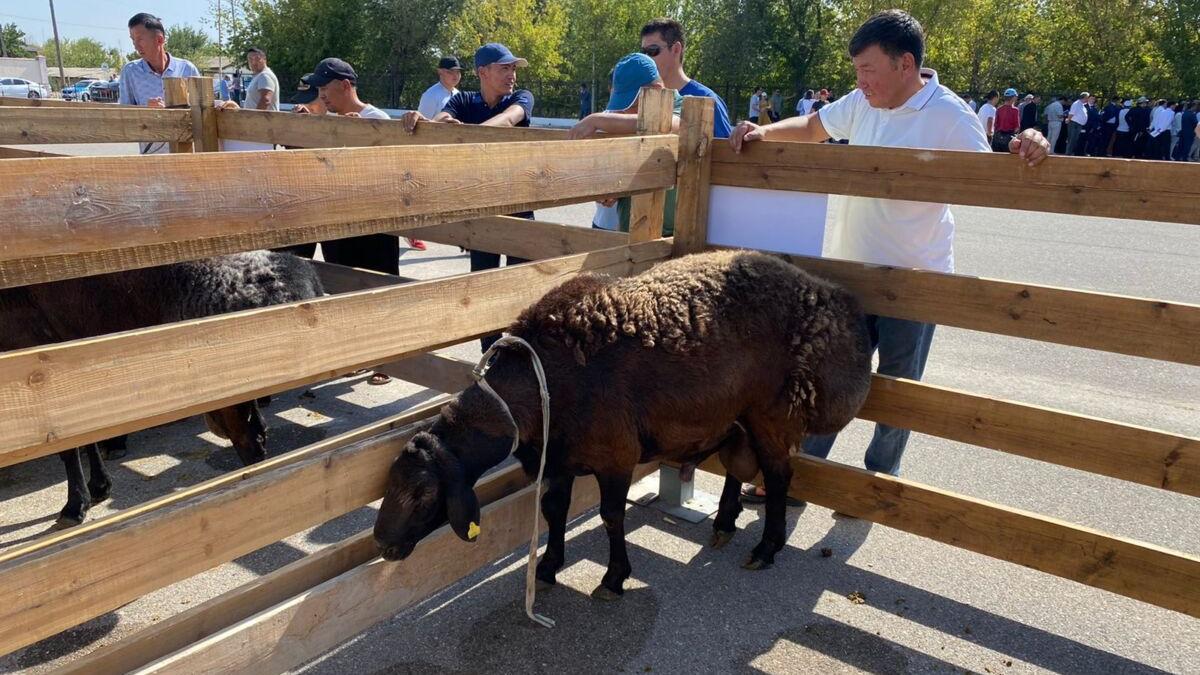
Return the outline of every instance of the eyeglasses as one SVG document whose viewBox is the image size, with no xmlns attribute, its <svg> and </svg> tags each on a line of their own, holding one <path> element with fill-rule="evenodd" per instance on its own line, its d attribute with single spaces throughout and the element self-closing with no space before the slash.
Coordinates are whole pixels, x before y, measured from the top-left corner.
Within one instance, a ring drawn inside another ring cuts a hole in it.
<svg viewBox="0 0 1200 675">
<path fill-rule="evenodd" d="M 641 53 L 653 58 L 659 55 L 663 48 L 661 45 L 655 44 L 651 44 L 651 45 L 644 47 L 640 50 Z"/>
</svg>

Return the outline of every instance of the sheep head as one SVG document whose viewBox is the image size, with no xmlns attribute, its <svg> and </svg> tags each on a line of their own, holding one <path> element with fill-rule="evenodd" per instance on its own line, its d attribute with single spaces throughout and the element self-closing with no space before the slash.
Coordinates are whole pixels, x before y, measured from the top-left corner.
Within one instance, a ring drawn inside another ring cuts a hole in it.
<svg viewBox="0 0 1200 675">
<path fill-rule="evenodd" d="M 447 449 L 441 437 L 432 432 L 420 432 L 412 437 L 390 468 L 386 490 L 374 529 L 374 537 L 383 557 L 388 560 L 401 560 L 408 556 L 419 541 L 447 521 L 458 536 L 465 541 L 473 542 L 479 533 L 480 507 L 472 486 L 468 483 L 459 458 Z"/>
</svg>

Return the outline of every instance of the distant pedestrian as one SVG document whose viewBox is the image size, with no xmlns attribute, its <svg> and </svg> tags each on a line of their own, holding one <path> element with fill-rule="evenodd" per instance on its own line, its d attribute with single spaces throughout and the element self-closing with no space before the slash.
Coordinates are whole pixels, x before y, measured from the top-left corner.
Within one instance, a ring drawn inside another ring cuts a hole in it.
<svg viewBox="0 0 1200 675">
<path fill-rule="evenodd" d="M 813 102 L 810 108 L 810 112 L 817 112 L 825 106 L 829 104 L 830 100 L 830 90 L 823 88 L 817 93 L 817 100 Z"/>
<path fill-rule="evenodd" d="M 1090 94 L 1086 91 L 1081 93 L 1077 100 L 1073 102 L 1069 111 L 1067 120 L 1068 128 L 1068 138 L 1067 155 L 1083 156 L 1085 149 L 1080 141 L 1088 120 L 1087 103 Z"/>
<path fill-rule="evenodd" d="M 220 99 L 224 101 L 229 101 L 231 96 L 230 85 L 230 77 L 226 74 L 221 77 L 219 82 L 220 90 Z"/>
<path fill-rule="evenodd" d="M 1171 128 L 1171 139 L 1170 150 L 1167 158 L 1174 160 L 1179 143 L 1182 129 L 1183 102 L 1172 104 L 1171 108 L 1173 112 L 1173 122 Z"/>
<path fill-rule="evenodd" d="M 592 93 L 587 83 L 581 83 L 579 94 L 580 105 L 579 118 L 582 119 L 592 113 L 593 100 Z"/>
<path fill-rule="evenodd" d="M 1131 158 L 1133 154 L 1133 141 L 1131 131 L 1128 122 L 1128 115 L 1132 109 L 1133 104 L 1133 100 L 1125 100 L 1117 116 L 1117 124 L 1114 135 L 1113 152 L 1113 157 Z"/>
<path fill-rule="evenodd" d="M 778 121 L 782 113 L 784 100 L 782 94 L 779 89 L 775 89 L 770 99 L 771 107 L 769 112 L 769 116 L 772 121 Z"/>
<path fill-rule="evenodd" d="M 749 102 L 748 115 L 748 119 L 756 124 L 760 123 L 760 114 L 762 108 L 762 104 L 765 92 L 762 87 L 755 87 Z M 766 123 L 765 119 L 762 123 Z"/>
<path fill-rule="evenodd" d="M 1109 157 L 1114 156 L 1116 130 L 1119 123 L 1119 116 L 1122 109 L 1122 104 L 1119 97 L 1114 96 L 1110 98 L 1100 114 L 1102 124 L 1101 131 L 1102 138 L 1101 143 L 1102 151 L 1100 155 Z"/>
<path fill-rule="evenodd" d="M 1029 129 L 1038 127 L 1038 114 L 1040 107 L 1040 97 L 1037 97 L 1032 94 L 1026 94 L 1023 103 L 1019 108 L 1020 114 L 1020 126 L 1021 130 Z"/>
<path fill-rule="evenodd" d="M 243 84 L 243 76 L 240 67 L 235 70 L 231 91 L 232 100 L 240 105 L 242 101 Z"/>
<path fill-rule="evenodd" d="M 974 112 L 978 113 L 978 104 L 972 95 L 966 95 L 962 97 L 970 109 Z"/>
<path fill-rule="evenodd" d="M 1136 104 L 1126 117 L 1127 123 L 1130 129 L 1132 148 L 1131 154 L 1133 158 L 1143 159 L 1148 157 L 1149 139 L 1149 132 L 1152 119 L 1149 101 L 1144 95 L 1137 99 Z"/>
<path fill-rule="evenodd" d="M 1047 133 L 1047 138 L 1050 144 L 1051 153 L 1058 152 L 1057 147 L 1061 133 L 1064 118 L 1065 108 L 1064 106 L 1066 99 L 1063 95 L 1058 97 L 1052 97 L 1050 102 L 1046 107 L 1044 113 L 1046 121 Z"/>
<path fill-rule="evenodd" d="M 797 102 L 796 109 L 797 115 L 802 116 L 811 113 L 814 100 L 814 96 L 815 92 L 811 89 L 807 89 L 800 100 Z"/>
<path fill-rule="evenodd" d="M 1181 120 L 1180 141 L 1176 151 L 1176 160 L 1181 161 L 1189 161 L 1195 144 L 1198 119 L 1197 111 L 1200 110 L 1200 101 L 1193 101 L 1182 110 Z"/>
<path fill-rule="evenodd" d="M 990 145 L 995 131 L 995 124 L 997 112 L 996 104 L 999 99 L 999 91 L 993 90 L 987 93 L 982 104 L 977 112 L 977 116 L 981 124 Z"/>
<path fill-rule="evenodd" d="M 1103 126 L 1096 96 L 1092 95 L 1088 97 L 1087 106 L 1088 120 L 1085 126 L 1085 147 L 1087 156 L 1103 156 L 1103 140 L 1102 136 Z"/>
<path fill-rule="evenodd" d="M 1171 140 L 1171 130 L 1174 120 L 1174 112 L 1163 99 L 1159 99 L 1152 113 L 1150 130 L 1151 146 L 1148 151 L 1150 159 L 1161 160 L 1168 160 Z"/>
<path fill-rule="evenodd" d="M 995 120 L 995 130 L 991 141 L 993 151 L 1007 153 L 1010 142 L 1020 130 L 1020 114 L 1016 106 L 1018 92 L 1013 88 L 1007 88 L 1004 93 L 1004 102 L 997 110 Z"/>
</svg>

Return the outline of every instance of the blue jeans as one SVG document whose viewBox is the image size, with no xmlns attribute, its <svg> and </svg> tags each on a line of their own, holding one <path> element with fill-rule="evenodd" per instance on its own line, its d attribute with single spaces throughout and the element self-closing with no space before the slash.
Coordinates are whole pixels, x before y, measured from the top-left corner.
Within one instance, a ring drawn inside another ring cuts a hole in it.
<svg viewBox="0 0 1200 675">
<path fill-rule="evenodd" d="M 879 350 L 878 373 L 895 377 L 918 380 L 922 377 L 936 325 L 934 324 L 877 316 L 868 314 L 867 323 L 872 351 Z M 911 431 L 876 423 L 874 435 L 867 449 L 864 462 L 868 470 L 894 475 L 898 475 L 901 459 Z M 806 454 L 822 458 L 827 457 L 838 434 L 820 436 L 808 436 L 801 445 Z"/>
</svg>

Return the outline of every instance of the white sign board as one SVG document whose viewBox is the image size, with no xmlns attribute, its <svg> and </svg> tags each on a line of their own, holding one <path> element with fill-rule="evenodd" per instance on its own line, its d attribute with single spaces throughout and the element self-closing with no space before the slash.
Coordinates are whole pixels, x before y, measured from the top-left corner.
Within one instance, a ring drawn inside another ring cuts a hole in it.
<svg viewBox="0 0 1200 675">
<path fill-rule="evenodd" d="M 821 256 L 828 205 L 828 195 L 789 191 L 723 186 L 712 186 L 710 198 L 707 240 L 709 244 L 749 248 L 775 252 L 814 256 Z"/>
</svg>

